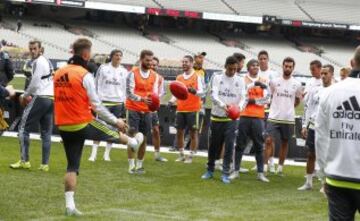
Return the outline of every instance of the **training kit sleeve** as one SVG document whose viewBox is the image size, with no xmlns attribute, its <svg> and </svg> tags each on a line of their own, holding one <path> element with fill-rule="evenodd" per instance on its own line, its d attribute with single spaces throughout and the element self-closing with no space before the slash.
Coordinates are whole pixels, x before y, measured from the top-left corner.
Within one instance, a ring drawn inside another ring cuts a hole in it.
<svg viewBox="0 0 360 221">
<path fill-rule="evenodd" d="M 51 75 L 52 68 L 49 62 L 45 57 L 41 56 L 40 57 L 36 59 L 33 63 L 32 70 L 32 76 L 31 80 L 27 89 L 24 93 L 24 96 L 37 95 L 53 95 L 53 85 Z"/>
<path fill-rule="evenodd" d="M 217 78 L 221 77 L 221 75 L 217 75 L 213 77 L 210 83 L 211 83 L 211 99 L 214 105 L 218 106 L 222 108 L 225 108 L 226 106 L 226 104 L 220 100 L 219 95 L 218 97 L 219 91 L 219 84 L 220 80 Z"/>
<path fill-rule="evenodd" d="M 3 99 L 9 96 L 9 93 L 6 88 L 0 85 L 0 98 Z"/>
<path fill-rule="evenodd" d="M 132 72 L 130 72 L 127 77 L 126 84 L 126 96 L 131 100 L 137 101 L 141 101 L 141 97 L 137 95 L 134 93 L 135 85 L 135 80 L 134 73 Z"/>
<path fill-rule="evenodd" d="M 84 76 L 83 81 L 83 85 L 86 90 L 88 96 L 92 105 L 93 110 L 97 113 L 99 114 L 99 116 L 107 122 L 111 124 L 116 124 L 117 122 L 117 118 L 106 109 L 102 104 L 96 92 L 94 79 L 92 75 L 92 74 L 89 73 Z"/>
<path fill-rule="evenodd" d="M 196 97 L 197 96 L 202 98 L 206 96 L 205 84 L 204 79 L 203 77 L 198 76 L 197 80 L 198 82 L 198 88 L 196 93 Z"/>
</svg>

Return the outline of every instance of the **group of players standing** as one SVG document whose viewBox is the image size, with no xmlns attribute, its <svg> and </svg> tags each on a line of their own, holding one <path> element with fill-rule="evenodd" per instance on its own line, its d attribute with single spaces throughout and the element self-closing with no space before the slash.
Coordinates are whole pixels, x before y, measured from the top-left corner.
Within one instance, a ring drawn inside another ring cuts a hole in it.
<svg viewBox="0 0 360 221">
<path fill-rule="evenodd" d="M 86 39 L 78 39 L 73 45 L 73 56 L 65 67 L 60 68 L 52 76 L 52 64 L 41 54 L 41 42 L 31 41 L 28 46 L 33 60 L 32 71 L 32 79 L 28 88 L 20 99 L 25 108 L 19 130 L 19 137 L 21 149 L 21 160 L 9 166 L 13 168 L 30 168 L 29 155 L 29 131 L 32 125 L 40 122 L 43 152 L 43 159 L 39 170 L 48 171 L 53 114 L 63 142 L 68 163 L 65 183 L 66 215 L 82 215 L 75 207 L 74 193 L 85 139 L 95 140 L 89 160 L 95 162 L 99 141 L 107 141 L 103 160 L 110 161 L 109 155 L 112 143 L 126 144 L 128 148 L 129 174 L 145 174 L 143 164 L 147 143 L 146 136 L 152 130 L 156 161 L 166 162 L 166 159 L 160 156 L 160 143 L 159 120 L 157 113 L 150 111 L 149 106 L 152 102 L 150 94 L 155 93 L 162 97 L 165 93 L 164 79 L 157 71 L 159 61 L 150 50 L 143 50 L 140 55 L 140 64 L 129 72 L 121 65 L 122 54 L 121 50 L 113 50 L 110 54 L 110 62 L 100 66 L 94 78 L 88 69 L 88 62 L 91 56 L 91 42 Z M 295 120 L 295 108 L 304 97 L 305 109 L 302 133 L 309 148 L 306 183 L 299 190 L 311 189 L 315 162 L 315 136 L 313 127 L 319 101 L 319 94 L 322 89 L 331 85 L 333 81 L 334 68 L 330 65 L 322 66 L 319 61 L 313 61 L 310 66 L 313 77 L 304 90 L 300 82 L 294 79 L 292 75 L 295 67 L 295 60 L 288 56 L 282 62 L 283 73 L 279 74 L 269 68 L 269 54 L 265 51 L 260 51 L 257 59 L 248 60 L 246 67 L 247 71 L 242 71 L 245 57 L 237 53 L 226 58 L 224 71 L 214 74 L 209 83 L 205 83 L 204 75 L 194 70 L 194 56 L 185 55 L 182 60 L 183 73 L 177 76 L 176 80 L 181 82 L 188 88 L 188 99 L 180 100 L 173 96 L 169 102 L 169 106 L 176 106 L 176 145 L 179 149 L 179 157 L 176 161 L 191 163 L 198 144 L 199 114 L 204 104 L 204 98 L 209 93 L 212 101 L 210 135 L 207 170 L 200 178 L 205 179 L 213 178 L 216 160 L 223 157 L 223 163 L 221 181 L 227 184 L 239 177 L 240 167 L 244 151 L 251 139 L 256 159 L 257 178 L 263 182 L 269 182 L 265 172 L 269 171 L 283 176 L 283 166 L 288 151 L 289 141 L 293 136 Z M 238 120 L 233 120 L 228 117 L 228 108 L 232 105 L 237 105 L 241 112 Z M 276 171 L 273 159 L 276 139 L 280 141 L 279 163 Z M 186 157 L 184 153 L 184 137 L 187 130 L 190 135 L 190 155 Z"/>
</svg>

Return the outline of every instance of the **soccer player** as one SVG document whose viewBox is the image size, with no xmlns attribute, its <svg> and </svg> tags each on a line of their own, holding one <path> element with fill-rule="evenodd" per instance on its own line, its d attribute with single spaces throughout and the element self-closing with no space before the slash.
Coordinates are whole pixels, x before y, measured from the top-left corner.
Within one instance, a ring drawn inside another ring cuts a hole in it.
<svg viewBox="0 0 360 221">
<path fill-rule="evenodd" d="M 315 122 L 315 132 L 316 134 L 315 141 L 317 162 L 319 166 L 319 177 L 325 178 L 325 191 L 327 195 L 329 211 L 329 221 L 342 220 L 355 220 L 355 215 L 356 211 L 360 211 L 360 162 L 359 158 L 360 154 L 360 141 L 359 137 L 360 125 L 360 119 L 359 114 L 360 108 L 359 104 L 360 98 L 360 79 L 352 79 L 350 77 L 330 87 L 323 92 L 320 97 L 318 113 Z M 354 57 L 354 66 L 350 76 L 358 78 L 360 67 L 360 47 L 357 47 Z"/>
<path fill-rule="evenodd" d="M 321 72 L 322 86 L 314 86 L 314 88 L 307 93 L 306 97 L 307 97 L 306 101 L 304 105 L 304 110 L 302 134 L 303 138 L 307 140 L 305 145 L 308 149 L 307 157 L 306 172 L 306 181 L 304 185 L 298 188 L 298 190 L 311 190 L 313 186 L 313 174 L 315 170 L 315 158 L 316 160 L 315 151 L 315 121 L 319 103 L 320 95 L 325 88 L 329 87 L 332 83 L 334 72 L 334 67 L 331 65 L 326 65 L 322 67 Z"/>
<path fill-rule="evenodd" d="M 351 68 L 344 67 L 340 69 L 340 80 L 342 80 L 346 79 L 349 75 L 351 71 Z"/>
<path fill-rule="evenodd" d="M 97 93 L 104 106 L 113 114 L 118 118 L 125 118 L 125 111 L 124 104 L 126 97 L 125 90 L 126 92 L 126 80 L 128 72 L 121 64 L 123 54 L 121 50 L 115 49 L 110 52 L 110 62 L 100 66 L 96 74 L 95 83 Z M 98 147 L 100 142 L 98 141 L 94 141 L 91 154 L 88 160 L 91 161 L 95 161 L 96 159 Z M 109 141 L 106 146 L 103 158 L 106 161 L 110 161 L 110 153 L 112 145 Z"/>
<path fill-rule="evenodd" d="M 49 60 L 44 57 L 41 53 L 41 42 L 35 40 L 29 42 L 29 49 L 32 60 L 32 79 L 23 95 L 20 98 L 20 102 L 26 106 L 23 113 L 19 127 L 19 136 L 21 156 L 21 160 L 15 163 L 10 165 L 10 168 L 15 169 L 29 169 L 31 166 L 29 157 L 30 135 L 30 129 L 40 124 L 40 131 L 42 143 L 42 163 L 38 169 L 45 172 L 49 171 L 49 160 L 51 144 L 51 137 L 53 125 L 53 102 L 52 98 L 53 94 L 53 68 Z"/>
<path fill-rule="evenodd" d="M 65 177 L 65 190 L 66 216 L 79 216 L 83 214 L 75 207 L 74 194 L 77 183 L 77 176 L 79 173 L 80 162 L 85 139 L 92 139 L 117 143 L 127 144 L 130 149 L 136 151 L 143 141 L 144 137 L 142 133 L 137 133 L 133 139 L 123 133 L 128 128 L 122 119 L 119 119 L 109 112 L 102 104 L 97 95 L 93 76 L 87 69 L 87 63 L 91 55 L 91 49 L 92 43 L 87 39 L 81 37 L 72 44 L 74 56 L 71 58 L 66 66 L 57 70 L 54 76 L 54 95 L 55 123 L 58 127 L 63 143 L 67 160 L 67 171 Z M 94 119 L 91 108 L 104 120 L 110 124 L 117 127 L 120 131 L 115 131 L 104 123 Z"/>
<path fill-rule="evenodd" d="M 186 54 L 182 61 L 182 66 L 184 73 L 177 76 L 176 80 L 181 82 L 185 84 L 188 89 L 188 98 L 185 100 L 176 100 L 175 96 L 170 99 L 170 106 L 176 102 L 177 108 L 176 118 L 177 140 L 177 145 L 179 149 L 180 155 L 176 162 L 192 163 L 193 156 L 198 144 L 199 115 L 199 113 L 202 104 L 201 99 L 204 95 L 204 89 L 203 82 L 202 78 L 198 76 L 195 72 L 193 68 L 194 61 L 192 56 Z M 184 134 L 186 127 L 190 132 L 190 137 L 191 141 L 190 146 L 190 156 L 185 159 L 184 150 Z"/>
<path fill-rule="evenodd" d="M 215 168 L 215 161 L 221 153 L 223 148 L 223 144 L 225 143 L 224 152 L 224 160 L 222 172 L 223 174 L 221 178 L 222 182 L 226 184 L 230 183 L 229 174 L 230 176 L 230 166 L 233 156 L 235 134 L 237 122 L 227 117 L 227 112 L 230 105 L 238 105 L 241 110 L 244 105 L 245 99 L 245 88 L 240 76 L 236 74 L 238 60 L 233 56 L 229 56 L 225 62 L 225 72 L 215 75 L 211 81 L 211 99 L 213 103 L 213 106 L 211 110 L 211 124 L 210 128 L 211 132 L 210 144 L 208 154 L 207 172 L 200 178 L 205 179 L 212 179 Z"/>
<path fill-rule="evenodd" d="M 258 76 L 259 68 L 259 62 L 253 58 L 247 64 L 248 74 L 243 77 L 243 83 L 246 89 L 247 97 L 247 103 L 245 109 L 241 112 L 239 121 L 235 155 L 234 172 L 231 174 L 230 179 L 234 179 L 239 177 L 239 172 L 243 153 L 247 145 L 248 138 L 252 139 L 257 165 L 258 179 L 263 182 L 270 182 L 264 175 L 263 168 L 263 135 L 264 127 L 265 107 L 270 101 L 270 95 L 268 88 L 269 81 L 266 79 Z"/>
<path fill-rule="evenodd" d="M 160 155 L 160 146 L 161 142 L 160 137 L 160 129 L 159 125 L 160 125 L 158 113 L 157 111 L 151 113 L 152 129 L 152 142 L 154 146 L 155 152 L 155 161 L 163 162 L 167 162 L 168 160 Z M 152 70 L 159 74 L 158 77 L 159 82 L 158 85 L 158 91 L 159 97 L 165 96 L 164 79 L 158 72 L 159 63 L 159 59 L 157 57 L 153 57 L 152 66 Z"/>
<path fill-rule="evenodd" d="M 158 93 L 159 88 L 158 84 L 159 80 L 158 81 L 159 75 L 151 69 L 154 55 L 152 51 L 146 50 L 142 50 L 140 56 L 140 67 L 134 67 L 132 71 L 128 74 L 126 92 L 127 97 L 126 101 L 127 117 L 127 122 L 129 125 L 131 131 L 136 132 L 142 132 L 145 136 L 144 140 L 137 154 L 137 159 L 135 164 L 135 157 L 133 151 L 128 148 L 129 174 L 144 174 L 145 172 L 143 165 L 144 156 L 145 156 L 147 142 L 146 135 L 150 132 L 152 127 L 151 122 L 151 112 L 149 109 L 148 105 L 151 105 L 151 101 L 150 97 L 152 93 Z"/>
<path fill-rule="evenodd" d="M 224 160 L 221 181 L 226 184 L 230 183 L 229 175 L 230 173 L 230 166 L 233 156 L 233 151 L 237 122 L 227 117 L 227 113 L 229 105 L 238 105 L 241 110 L 244 105 L 245 99 L 245 87 L 240 76 L 236 74 L 238 61 L 235 57 L 231 56 L 226 59 L 225 66 L 226 71 L 224 73 L 215 75 L 211 82 L 211 97 L 213 104 L 211 112 L 211 128 L 210 126 L 211 134 L 210 143 L 208 153 L 208 157 L 207 172 L 202 177 L 202 179 L 209 179 L 213 177 L 215 166 L 215 161 L 218 155 L 219 156 L 223 146 L 225 142 Z"/>
<path fill-rule="evenodd" d="M 321 62 L 317 60 L 314 60 L 310 62 L 310 70 L 312 77 L 306 85 L 304 92 L 304 103 L 307 100 L 306 95 L 308 93 L 313 89 L 318 87 L 322 85 L 321 74 L 322 63 Z"/>
<path fill-rule="evenodd" d="M 271 68 L 269 64 L 269 55 L 267 51 L 266 50 L 262 50 L 258 53 L 259 69 L 260 67 L 259 74 L 260 77 L 268 79 L 270 81 L 275 78 L 279 77 L 279 73 Z"/>
<path fill-rule="evenodd" d="M 243 70 L 244 65 L 246 57 L 241 53 L 234 53 L 233 55 L 237 60 L 238 61 L 237 66 L 237 70 L 236 72 L 238 75 L 245 74 L 248 72 L 245 70 Z"/>
<path fill-rule="evenodd" d="M 301 101 L 303 89 L 302 88 L 301 83 L 294 79 L 292 76 L 295 66 L 295 62 L 293 58 L 287 57 L 283 61 L 283 75 L 270 81 L 270 87 L 272 98 L 267 125 L 267 135 L 265 141 L 265 156 L 264 163 L 265 161 L 264 171 L 267 171 L 269 157 L 274 154 L 275 148 L 275 138 L 280 136 L 281 144 L 279 155 L 279 164 L 276 173 L 281 176 L 283 175 L 283 166 L 288 150 L 288 144 L 294 133 L 295 115 L 295 108 Z"/>
<path fill-rule="evenodd" d="M 259 65 L 259 74 L 258 72 L 259 77 L 266 79 L 267 79 L 269 83 L 272 79 L 279 77 L 279 73 L 271 68 L 269 64 L 269 55 L 267 51 L 265 50 L 261 50 L 258 54 L 257 59 L 258 57 Z M 270 168 L 270 172 L 275 172 L 274 161 L 274 157 L 270 155 L 269 160 Z M 267 120 L 269 113 L 269 105 L 266 105 L 265 108 L 265 115 L 264 119 L 265 127 L 266 129 L 267 124 Z M 257 170 L 257 166 L 255 166 L 251 169 L 253 170 Z"/>
</svg>

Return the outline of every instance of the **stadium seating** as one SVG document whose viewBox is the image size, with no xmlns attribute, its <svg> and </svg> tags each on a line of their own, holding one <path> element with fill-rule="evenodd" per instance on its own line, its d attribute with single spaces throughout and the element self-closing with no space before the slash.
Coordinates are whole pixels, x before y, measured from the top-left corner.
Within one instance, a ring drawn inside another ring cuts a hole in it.
<svg viewBox="0 0 360 221">
<path fill-rule="evenodd" d="M 359 24 L 360 18 L 359 10 L 360 6 L 360 1 L 353 0 L 347 1 L 338 1 L 332 0 L 328 1 L 320 0 L 304 0 L 299 2 L 300 6 L 308 13 L 317 21 L 328 22 L 342 23 L 353 24 Z"/>
<path fill-rule="evenodd" d="M 131 0 L 87 0 L 90 2 L 103 2 L 116 4 L 133 5 L 138 6 L 155 7 L 160 7 L 154 1 L 150 0 L 135 0 L 137 1 Z"/>
<path fill-rule="evenodd" d="M 294 4 L 294 0 L 225 0 L 241 15 L 250 15 L 255 16 L 272 15 L 276 16 L 280 18 L 285 18 L 296 19 L 309 20 L 309 17 L 304 13 Z"/>
<path fill-rule="evenodd" d="M 303 52 L 295 48 L 295 46 L 287 40 L 280 37 L 276 37 L 262 36 L 257 35 L 255 36 L 243 36 L 238 39 L 243 42 L 250 47 L 255 51 L 266 50 L 269 52 L 269 58 L 273 61 L 280 65 L 281 65 L 284 58 L 288 56 L 292 57 L 296 60 L 296 65 L 295 69 L 298 74 L 309 75 L 309 63 L 313 60 L 317 59 L 324 63 L 329 63 L 329 61 L 325 60 L 318 56 L 312 53 L 307 52 Z M 278 69 L 276 66 L 272 68 Z M 340 67 L 336 66 L 337 70 Z"/>
<path fill-rule="evenodd" d="M 220 0 L 195 0 L 197 1 L 191 0 L 182 0 L 178 1 L 172 0 L 157 0 L 164 8 L 171 9 L 186 10 L 204 12 L 211 12 L 226 13 L 233 14 L 234 12 Z"/>
<path fill-rule="evenodd" d="M 149 28 L 148 32 L 152 35 L 154 40 L 147 38 L 139 31 L 121 24 L 114 27 L 96 23 L 92 24 L 72 21 L 71 25 L 93 34 L 93 38 L 89 37 L 93 43 L 93 53 L 109 53 L 112 49 L 117 48 L 122 49 L 124 53 L 123 63 L 132 64 L 137 62 L 140 51 L 144 49 L 150 49 L 162 60 L 161 65 L 170 66 L 179 66 L 181 57 L 186 54 L 194 54 L 198 52 L 207 51 L 205 67 L 209 69 L 222 70 L 226 57 L 236 52 L 243 53 L 248 59 L 255 57 L 258 52 L 264 49 L 268 51 L 270 55 L 270 59 L 272 68 L 280 71 L 283 58 L 287 56 L 294 57 L 297 63 L 296 68 L 298 74 L 309 75 L 308 65 L 311 60 L 318 59 L 324 63 L 333 63 L 337 71 L 340 67 L 348 65 L 354 47 L 341 41 L 331 42 L 320 39 L 300 39 L 306 45 L 313 45 L 315 48 L 324 50 L 321 57 L 313 53 L 299 51 L 295 44 L 279 36 L 274 37 L 268 36 L 241 34 L 232 35 L 228 34 L 217 37 L 205 32 L 190 30 L 165 30 L 153 28 Z M 26 19 L 20 33 L 5 29 L 0 29 L 1 36 L 5 39 L 10 39 L 19 46 L 26 47 L 29 40 L 36 38 L 43 41 L 45 48 L 45 53 L 49 58 L 66 59 L 70 56 L 69 51 L 71 43 L 80 36 L 72 33 L 64 29 L 64 26 L 53 22 L 46 22 L 51 27 L 33 26 L 37 19 Z M 220 38 L 238 43 L 228 46 L 220 42 Z M 15 21 L 10 19 L 6 19 L 7 22 L 15 26 Z M 157 37 L 166 39 L 166 41 L 157 41 Z"/>
</svg>

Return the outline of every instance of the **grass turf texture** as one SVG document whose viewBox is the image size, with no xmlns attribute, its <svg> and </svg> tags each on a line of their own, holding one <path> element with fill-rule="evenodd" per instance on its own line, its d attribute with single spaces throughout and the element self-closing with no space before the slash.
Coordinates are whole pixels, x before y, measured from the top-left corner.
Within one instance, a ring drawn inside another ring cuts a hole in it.
<svg viewBox="0 0 360 221">
<path fill-rule="evenodd" d="M 304 181 L 304 168 L 286 166 L 284 170 L 287 177 L 269 176 L 270 184 L 262 183 L 256 180 L 254 171 L 227 185 L 220 182 L 220 173 L 216 172 L 214 180 L 204 181 L 199 178 L 205 170 L 206 158 L 195 157 L 193 164 L 189 165 L 174 162 L 177 155 L 173 154 L 164 154 L 170 161 L 166 163 L 153 162 L 153 153 L 148 152 L 144 165 L 148 173 L 142 175 L 128 175 L 127 170 L 128 166 L 125 150 L 113 149 L 111 155 L 112 162 L 106 162 L 102 161 L 103 147 L 99 150 L 97 162 L 93 163 L 86 161 L 90 153 L 90 148 L 85 148 L 82 160 L 80 176 L 78 180 L 78 187 L 75 197 L 77 206 L 86 215 L 75 220 L 240 220 L 262 220 L 273 221 L 283 220 L 290 221 L 327 220 L 327 201 L 319 191 L 320 186 L 318 181 L 314 181 L 315 187 L 313 191 L 300 192 L 296 190 Z M 32 141 L 30 152 L 32 166 L 31 170 L 11 170 L 8 165 L 19 159 L 18 139 L 2 137 L 0 141 L 0 187 L 0 220 L 74 220 L 64 216 L 64 210 L 63 177 L 66 166 L 65 156 L 61 144 L 53 144 L 51 152 L 50 169 L 48 173 L 37 171 L 41 157 L 40 141 Z M 245 166 L 249 168 L 254 164 L 246 162 Z"/>
</svg>

